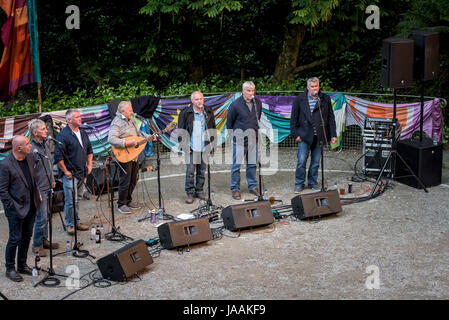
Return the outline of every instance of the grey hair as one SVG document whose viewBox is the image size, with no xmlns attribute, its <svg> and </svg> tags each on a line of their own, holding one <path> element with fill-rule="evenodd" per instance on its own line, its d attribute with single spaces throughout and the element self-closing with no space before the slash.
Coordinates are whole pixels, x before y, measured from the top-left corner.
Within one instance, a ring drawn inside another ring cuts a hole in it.
<svg viewBox="0 0 449 320">
<path fill-rule="evenodd" d="M 242 86 L 242 90 L 244 91 L 245 89 L 249 87 L 251 88 L 255 88 L 255 84 L 251 81 L 245 81 Z"/>
<path fill-rule="evenodd" d="M 198 91 L 195 91 L 192 93 L 190 98 L 191 100 L 192 101 L 195 94 L 198 93 L 199 93 L 204 96 L 201 91 L 197 90 Z"/>
<path fill-rule="evenodd" d="M 65 116 L 67 121 L 69 121 L 71 118 L 73 113 L 78 112 L 80 113 L 80 110 L 78 109 L 69 109 L 68 111 L 67 109 Z"/>
<path fill-rule="evenodd" d="M 34 132 L 38 130 L 40 127 L 45 126 L 46 126 L 46 123 L 40 119 L 34 119 L 30 121 L 28 125 L 28 128 L 31 134 L 34 136 Z"/>
<path fill-rule="evenodd" d="M 131 102 L 129 101 L 121 101 L 118 106 L 118 109 L 116 109 L 120 112 L 129 105 L 132 106 Z"/>
<path fill-rule="evenodd" d="M 319 79 L 316 77 L 311 77 L 313 78 L 309 78 L 307 81 L 307 87 L 309 87 L 310 83 L 314 82 L 318 82 L 319 84 Z"/>
</svg>

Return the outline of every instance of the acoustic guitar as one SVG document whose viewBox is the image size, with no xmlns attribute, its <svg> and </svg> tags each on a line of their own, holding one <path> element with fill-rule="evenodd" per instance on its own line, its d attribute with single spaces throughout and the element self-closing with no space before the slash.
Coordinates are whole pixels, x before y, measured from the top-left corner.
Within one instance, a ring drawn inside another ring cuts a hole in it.
<svg viewBox="0 0 449 320">
<path fill-rule="evenodd" d="M 136 159 L 145 147 L 148 141 L 145 137 L 134 136 L 124 137 L 125 142 L 133 139 L 137 142 L 137 146 L 120 148 L 112 147 L 112 151 L 115 156 L 119 162 L 126 163 Z M 152 133 L 158 137 L 159 137 L 163 134 L 173 129 L 175 125 L 174 123 L 170 123 L 165 129 L 160 132 Z"/>
</svg>

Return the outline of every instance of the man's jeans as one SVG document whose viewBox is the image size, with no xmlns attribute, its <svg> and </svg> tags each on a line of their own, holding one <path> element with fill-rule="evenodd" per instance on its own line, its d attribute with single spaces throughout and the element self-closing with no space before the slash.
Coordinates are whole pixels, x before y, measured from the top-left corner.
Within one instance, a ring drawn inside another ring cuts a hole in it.
<svg viewBox="0 0 449 320">
<path fill-rule="evenodd" d="M 257 154 L 257 144 L 251 144 L 245 149 L 243 145 L 234 143 L 233 144 L 233 163 L 231 169 L 231 180 L 230 187 L 231 191 L 240 190 L 240 168 L 244 157 L 246 162 L 246 177 L 248 186 L 248 190 L 254 190 L 257 186 L 256 174 Z"/>
<path fill-rule="evenodd" d="M 306 165 L 309 152 L 311 152 L 311 159 L 309 167 L 308 176 L 308 188 L 318 184 L 318 172 L 320 159 L 321 155 L 321 151 L 320 146 L 315 135 L 312 145 L 305 142 L 299 142 L 298 145 L 297 157 L 296 176 L 295 187 L 301 187 L 305 185 L 306 169 Z"/>
<path fill-rule="evenodd" d="M 65 202 L 64 208 L 65 216 L 66 227 L 74 226 L 73 217 L 73 199 L 72 195 L 73 187 L 73 179 L 75 179 L 75 198 L 76 220 L 77 220 L 76 224 L 79 224 L 79 216 L 78 191 L 79 183 L 82 183 L 82 179 L 81 181 L 75 178 L 69 179 L 64 175 L 62 179 L 64 192 Z"/>
<path fill-rule="evenodd" d="M 18 268 L 22 268 L 26 265 L 27 255 L 33 231 L 33 227 L 35 216 L 35 210 L 30 211 L 24 219 L 20 219 L 14 209 L 12 210 L 5 209 L 5 214 L 8 220 L 9 228 L 9 237 L 5 252 L 6 271 L 10 271 L 15 270 L 15 258 L 17 252 L 17 264 Z"/>
<path fill-rule="evenodd" d="M 201 152 L 191 152 L 186 160 L 186 171 L 185 190 L 187 194 L 202 193 L 205 180 L 206 163 L 203 161 Z M 195 176 L 195 170 L 196 172 L 196 185 L 194 180 Z"/>
<path fill-rule="evenodd" d="M 47 225 L 48 213 L 48 191 L 41 192 L 42 197 L 42 201 L 39 210 L 37 210 L 36 215 L 34 227 L 33 246 L 35 247 L 39 247 L 43 244 L 43 240 L 48 238 L 48 229 Z"/>
</svg>

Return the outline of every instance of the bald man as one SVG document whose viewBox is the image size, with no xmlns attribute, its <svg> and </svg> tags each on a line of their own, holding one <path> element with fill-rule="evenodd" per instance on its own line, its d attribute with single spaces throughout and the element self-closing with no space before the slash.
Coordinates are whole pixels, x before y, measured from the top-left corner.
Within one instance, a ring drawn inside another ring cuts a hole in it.
<svg viewBox="0 0 449 320">
<path fill-rule="evenodd" d="M 32 275 L 32 271 L 27 265 L 27 255 L 32 234 L 36 211 L 40 206 L 42 199 L 39 192 L 34 166 L 35 159 L 30 153 L 32 145 L 27 137 L 23 136 L 15 136 L 12 141 L 12 151 L 0 164 L 0 198 L 3 204 L 9 227 L 9 237 L 5 252 L 6 268 L 6 277 L 13 281 L 18 282 L 23 281 L 21 274 Z M 15 267 L 15 262 L 17 252 L 17 273 Z"/>
</svg>

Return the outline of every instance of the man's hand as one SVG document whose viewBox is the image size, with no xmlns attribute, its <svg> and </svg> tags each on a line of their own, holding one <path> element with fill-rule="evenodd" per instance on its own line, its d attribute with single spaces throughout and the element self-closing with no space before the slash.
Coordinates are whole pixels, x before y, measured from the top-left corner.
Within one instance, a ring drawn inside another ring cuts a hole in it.
<svg viewBox="0 0 449 320">
<path fill-rule="evenodd" d="M 52 184 L 52 188 L 53 190 L 56 186 L 56 182 L 53 182 Z"/>
<path fill-rule="evenodd" d="M 298 136 L 296 139 L 297 142 L 302 142 L 301 138 Z"/>
<path fill-rule="evenodd" d="M 67 179 L 72 179 L 72 175 L 70 171 L 69 172 L 68 170 L 64 172 L 65 175 Z"/>
<path fill-rule="evenodd" d="M 133 147 L 137 145 L 137 141 L 134 139 L 129 139 L 131 140 L 127 140 L 125 143 L 125 147 Z"/>
<path fill-rule="evenodd" d="M 337 142 L 337 137 L 332 137 L 331 140 L 331 144 L 333 144 Z"/>
<path fill-rule="evenodd" d="M 92 171 L 92 163 L 88 164 L 87 163 L 87 167 L 88 171 L 87 174 L 89 175 Z"/>
</svg>

